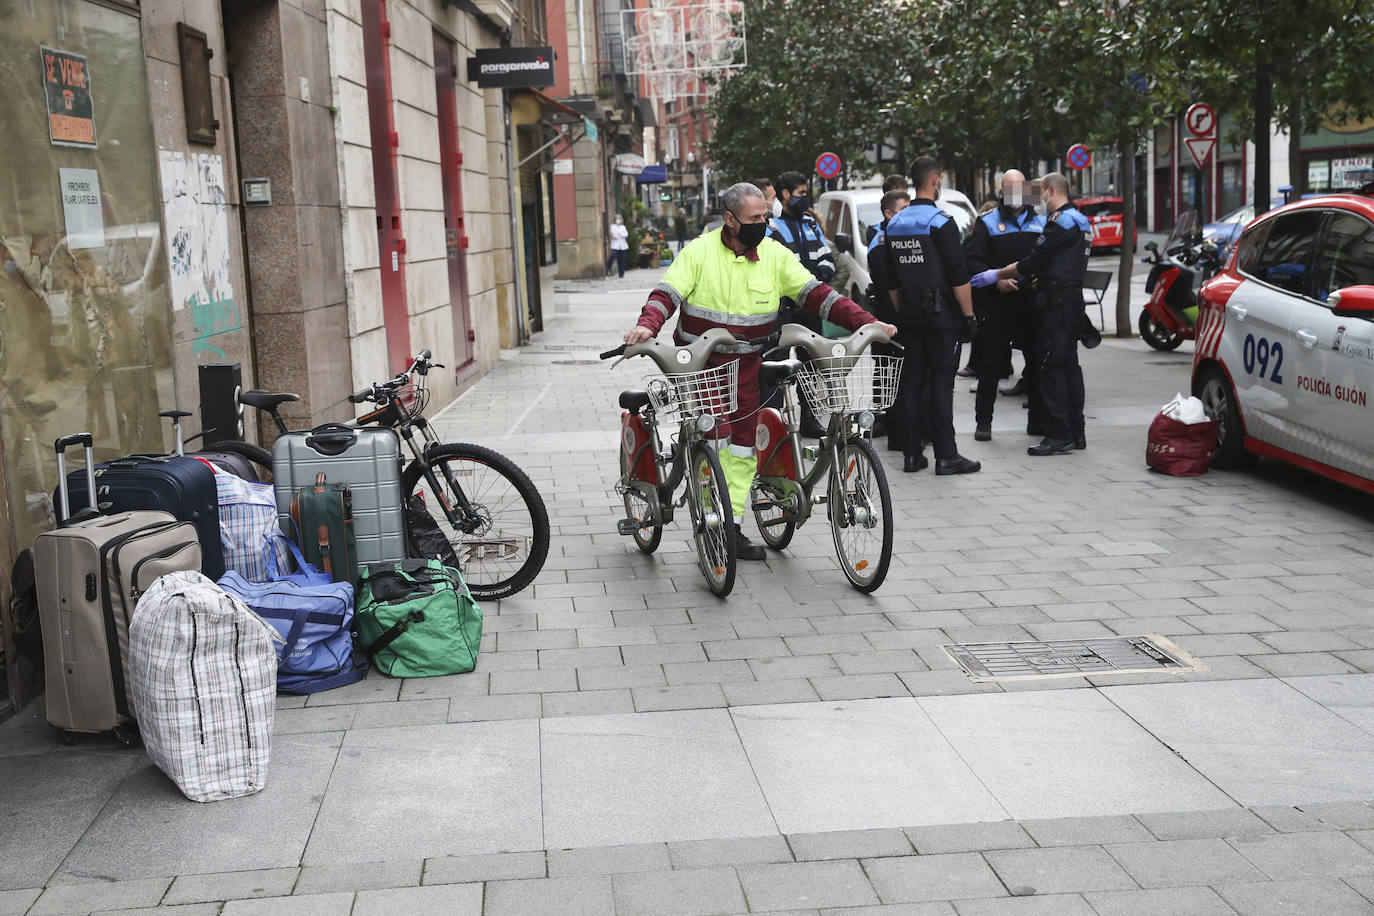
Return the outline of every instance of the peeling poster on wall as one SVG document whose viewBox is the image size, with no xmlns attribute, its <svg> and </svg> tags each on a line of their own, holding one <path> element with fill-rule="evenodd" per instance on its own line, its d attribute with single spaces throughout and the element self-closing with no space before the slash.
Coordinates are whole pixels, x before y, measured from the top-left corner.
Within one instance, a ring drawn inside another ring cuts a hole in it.
<svg viewBox="0 0 1374 916">
<path fill-rule="evenodd" d="M 193 351 L 224 360 L 225 352 L 209 342 L 211 337 L 242 328 L 242 318 L 234 297 L 229 270 L 229 235 L 222 156 L 210 154 L 189 154 L 172 150 L 159 150 L 159 161 L 164 214 L 168 243 L 168 260 L 172 306 L 174 310 L 190 309 L 195 334 Z"/>
</svg>

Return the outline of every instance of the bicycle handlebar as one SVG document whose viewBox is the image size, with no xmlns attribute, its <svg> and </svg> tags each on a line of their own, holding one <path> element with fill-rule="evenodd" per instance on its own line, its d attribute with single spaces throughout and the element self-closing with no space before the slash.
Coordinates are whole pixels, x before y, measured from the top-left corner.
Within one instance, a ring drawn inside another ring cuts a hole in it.
<svg viewBox="0 0 1374 916">
<path fill-rule="evenodd" d="M 353 393 L 348 396 L 348 400 L 352 403 L 362 403 L 371 399 L 375 395 L 376 386 L 370 386 Z"/>
<path fill-rule="evenodd" d="M 721 328 L 710 328 L 692 343 L 682 345 L 653 339 L 621 347 L 619 355 L 630 357 L 643 355 L 650 357 L 664 374 L 672 375 L 698 371 L 704 368 L 711 355 L 722 346 L 731 345 L 737 342 L 732 334 Z M 604 354 L 602 358 L 610 358 Z"/>
<path fill-rule="evenodd" d="M 623 344 L 613 349 L 604 352 L 599 355 L 599 359 L 604 360 L 614 358 L 623 355 L 627 346 Z"/>
<path fill-rule="evenodd" d="M 889 343 L 901 349 L 901 345 L 893 341 L 890 336 L 875 324 L 866 324 L 848 336 L 841 338 L 826 338 L 799 324 L 786 324 L 778 332 L 778 344 L 784 348 L 799 347 L 814 357 L 822 358 L 846 356 L 855 356 L 865 351 L 872 342 Z"/>
</svg>

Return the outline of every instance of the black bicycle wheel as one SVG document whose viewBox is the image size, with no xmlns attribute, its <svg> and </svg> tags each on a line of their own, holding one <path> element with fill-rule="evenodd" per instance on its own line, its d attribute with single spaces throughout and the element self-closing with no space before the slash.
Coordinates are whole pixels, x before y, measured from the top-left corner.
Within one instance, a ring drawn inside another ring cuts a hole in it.
<svg viewBox="0 0 1374 916">
<path fill-rule="evenodd" d="M 419 494 L 459 559 L 459 567 L 473 595 L 480 599 L 496 599 L 510 596 L 529 585 L 542 569 L 550 544 L 550 529 L 546 507 L 530 478 L 509 459 L 485 447 L 467 443 L 437 444 L 430 449 L 428 463 L 444 492 L 435 493 L 419 462 L 413 460 L 402 475 L 402 489 L 409 497 Z M 458 504 L 445 475 L 446 469 L 462 490 L 480 523 L 471 533 L 454 529 L 441 507 Z"/>
<path fill-rule="evenodd" d="M 787 512 L 776 503 L 783 501 L 783 492 L 757 481 L 751 493 L 753 500 L 753 511 L 758 528 L 765 543 L 774 550 L 783 550 L 791 543 L 797 527 L 795 522 L 786 520 Z"/>
<path fill-rule="evenodd" d="M 643 525 L 635 530 L 632 536 L 638 548 L 645 553 L 653 553 L 661 542 L 663 527 L 661 523 Z M 641 522 L 650 516 L 650 505 L 638 491 L 629 488 L 625 493 L 623 499 L 627 518 Z M 619 449 L 620 459 L 621 481 L 628 484 L 626 465 L 627 459 L 623 449 Z"/>
<path fill-rule="evenodd" d="M 847 578 L 853 587 L 865 594 L 876 590 L 885 579 L 892 555 L 893 531 L 891 499 L 884 471 L 869 441 L 857 436 L 848 440 L 841 452 L 841 466 L 831 469 L 830 522 L 838 559 Z"/>
<path fill-rule="evenodd" d="M 273 481 L 272 466 L 272 457 L 269 450 L 247 442 L 235 440 L 224 440 L 214 443 L 208 450 L 236 454 L 252 462 L 257 468 L 258 475 L 261 482 L 269 482 Z"/>
<path fill-rule="evenodd" d="M 690 511 L 699 567 L 711 591 L 719 597 L 726 597 L 733 588 L 737 561 L 732 507 L 728 488 L 715 451 L 702 441 L 692 447 L 690 455 L 691 463 L 687 470 L 688 506 Z"/>
</svg>

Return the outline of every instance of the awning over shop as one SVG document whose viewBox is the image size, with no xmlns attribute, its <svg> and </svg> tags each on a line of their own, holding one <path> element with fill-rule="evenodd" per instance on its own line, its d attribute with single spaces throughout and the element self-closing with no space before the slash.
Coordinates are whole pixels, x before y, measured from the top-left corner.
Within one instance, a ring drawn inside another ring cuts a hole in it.
<svg viewBox="0 0 1374 916">
<path fill-rule="evenodd" d="M 648 165 L 638 174 L 637 179 L 638 183 L 642 184 L 665 183 L 667 179 L 666 166 L 661 164 Z"/>
</svg>

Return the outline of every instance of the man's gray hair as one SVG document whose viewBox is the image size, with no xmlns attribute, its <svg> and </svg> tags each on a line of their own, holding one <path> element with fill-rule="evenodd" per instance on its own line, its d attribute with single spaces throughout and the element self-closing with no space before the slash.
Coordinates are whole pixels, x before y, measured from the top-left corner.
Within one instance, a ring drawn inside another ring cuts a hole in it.
<svg viewBox="0 0 1374 916">
<path fill-rule="evenodd" d="M 751 182 L 737 182 L 720 193 L 720 199 L 722 207 L 738 217 L 739 213 L 738 209 L 745 197 L 756 197 L 762 199 L 766 199 L 762 190 Z"/>
<path fill-rule="evenodd" d="M 1040 180 L 1043 187 L 1050 188 L 1059 193 L 1067 196 L 1070 191 L 1070 183 L 1066 176 L 1061 173 L 1054 172 L 1043 176 Z"/>
</svg>

